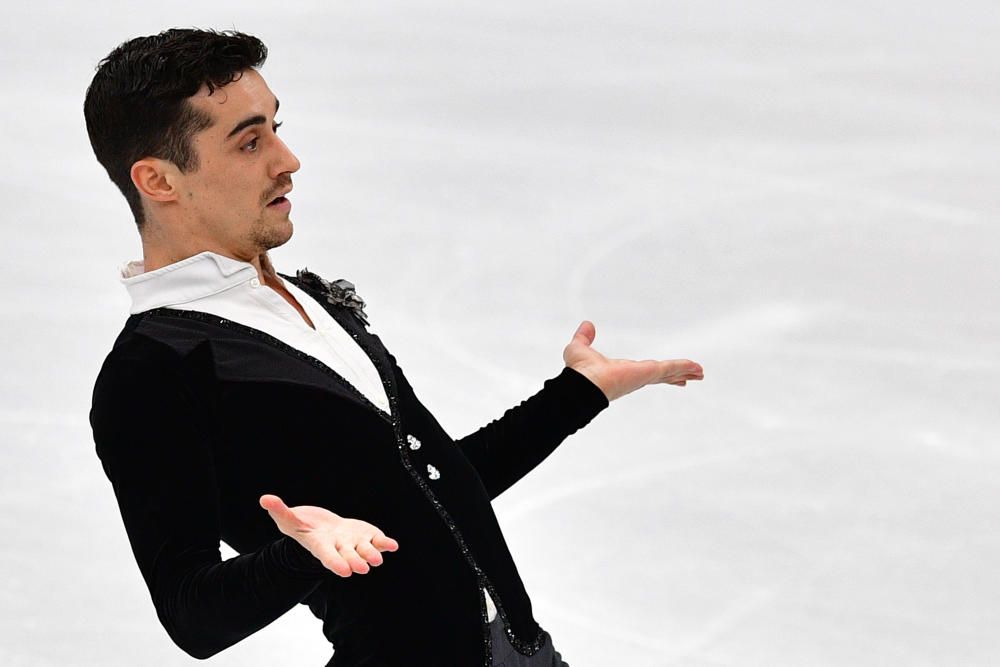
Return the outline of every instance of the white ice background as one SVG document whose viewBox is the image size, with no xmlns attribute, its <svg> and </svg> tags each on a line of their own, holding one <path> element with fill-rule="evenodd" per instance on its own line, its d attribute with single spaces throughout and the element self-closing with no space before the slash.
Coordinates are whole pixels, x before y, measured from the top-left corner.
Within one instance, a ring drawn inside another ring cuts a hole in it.
<svg viewBox="0 0 1000 667">
<path fill-rule="evenodd" d="M 261 72 L 281 101 L 282 136 L 303 163 L 294 180 L 293 239 L 271 253 L 278 270 L 309 269 L 355 282 L 373 323 L 432 412 L 455 438 L 470 432 L 536 391 L 562 368 L 561 350 L 583 318 L 596 323 L 596 348 L 611 357 L 694 359 L 706 369 L 704 382 L 648 387 L 618 400 L 495 504 L 540 623 L 572 666 L 1000 665 L 1000 228 L 1000 13 L 995 2 L 812 0 L 606 2 L 88 2 L 6 2 L 0 27 L 0 218 L 2 222 L 0 388 L 0 664 L 8 667 L 193 665 L 161 628 L 135 562 L 87 423 L 93 379 L 128 311 L 116 267 L 142 254 L 127 206 L 92 155 L 82 117 L 83 96 L 98 61 L 120 42 L 174 26 L 245 30 L 264 39 L 271 53 Z M 208 662 L 220 666 L 322 666 L 332 653 L 317 620 L 302 606 Z"/>
</svg>

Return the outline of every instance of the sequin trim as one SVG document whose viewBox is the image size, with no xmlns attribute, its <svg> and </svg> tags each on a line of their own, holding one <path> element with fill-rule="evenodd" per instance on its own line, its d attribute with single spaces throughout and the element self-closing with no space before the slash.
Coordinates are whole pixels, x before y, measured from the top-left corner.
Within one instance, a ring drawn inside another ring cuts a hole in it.
<svg viewBox="0 0 1000 667">
<path fill-rule="evenodd" d="M 402 433 L 401 421 L 398 415 L 397 396 L 392 382 L 389 378 L 389 369 L 385 369 L 379 358 L 362 340 L 353 321 L 350 321 L 349 333 L 370 358 L 376 367 L 389 399 L 392 421 L 401 460 L 410 475 L 414 479 L 446 524 L 458 544 L 463 555 L 477 576 L 480 589 L 479 595 L 485 647 L 486 649 L 484 667 L 492 667 L 492 644 L 489 619 L 484 596 L 480 590 L 484 587 L 490 592 L 509 642 L 521 653 L 530 656 L 538 652 L 544 643 L 543 630 L 539 624 L 539 630 L 533 642 L 525 642 L 514 635 L 508 622 L 508 616 L 493 585 L 477 563 L 451 516 L 433 493 L 423 476 L 412 464 L 407 453 L 408 440 Z M 306 291 L 310 291 L 309 286 L 283 274 L 279 274 Z"/>
</svg>

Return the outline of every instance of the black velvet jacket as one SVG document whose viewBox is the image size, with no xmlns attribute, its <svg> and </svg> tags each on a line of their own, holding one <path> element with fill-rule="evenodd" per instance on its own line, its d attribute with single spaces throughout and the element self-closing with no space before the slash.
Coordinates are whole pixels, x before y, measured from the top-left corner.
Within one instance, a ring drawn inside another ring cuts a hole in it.
<svg viewBox="0 0 1000 667">
<path fill-rule="evenodd" d="M 328 366 L 261 331 L 205 313 L 159 308 L 129 316 L 95 383 L 90 419 L 98 456 L 114 490 L 132 549 L 162 624 L 175 643 L 195 658 L 207 658 L 256 632 L 299 603 L 308 604 L 335 649 L 330 665 L 436 665 L 489 667 L 491 650 L 483 587 L 488 589 L 513 645 L 528 656 L 539 649 L 542 634 L 490 502 L 541 462 L 564 440 L 609 405 L 602 391 L 583 375 L 567 367 L 532 396 L 469 436 L 454 441 L 420 402 L 394 358 L 347 306 L 328 302 L 318 282 L 280 274 L 319 301 L 372 358 L 389 398 L 391 413 L 384 413 Z M 317 504 L 346 517 L 369 521 L 399 542 L 399 551 L 384 553 L 384 563 L 366 574 L 340 578 L 296 542 L 281 533 L 257 500 L 264 493 L 278 494 L 289 506 Z M 241 555 L 222 561 L 219 546 L 221 538 Z"/>
</svg>

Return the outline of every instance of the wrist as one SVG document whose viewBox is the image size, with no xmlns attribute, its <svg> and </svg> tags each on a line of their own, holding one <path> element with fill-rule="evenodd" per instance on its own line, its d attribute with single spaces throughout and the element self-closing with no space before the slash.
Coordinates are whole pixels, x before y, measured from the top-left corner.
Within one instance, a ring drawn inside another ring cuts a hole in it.
<svg viewBox="0 0 1000 667">
<path fill-rule="evenodd" d="M 613 399 L 608 389 L 605 388 L 599 380 L 598 374 L 590 367 L 580 364 L 582 365 L 568 365 L 567 367 L 583 376 L 593 384 L 596 388 L 600 390 L 609 403 Z"/>
</svg>

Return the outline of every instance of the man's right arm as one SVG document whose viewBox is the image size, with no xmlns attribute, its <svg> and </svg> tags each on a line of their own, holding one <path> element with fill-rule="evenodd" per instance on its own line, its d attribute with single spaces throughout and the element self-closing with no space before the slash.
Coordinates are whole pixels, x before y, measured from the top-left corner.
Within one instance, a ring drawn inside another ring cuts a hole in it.
<svg viewBox="0 0 1000 667">
<path fill-rule="evenodd" d="M 207 426 L 192 392 L 180 374 L 180 360 L 166 347 L 149 340 L 121 346 L 109 356 L 96 382 L 90 416 L 97 453 L 112 485 L 132 549 L 161 622 L 173 641 L 189 655 L 204 660 L 271 623 L 308 596 L 330 571 L 292 537 L 284 536 L 254 551 L 223 561 L 219 549 L 220 536 L 219 501 Z"/>
</svg>

